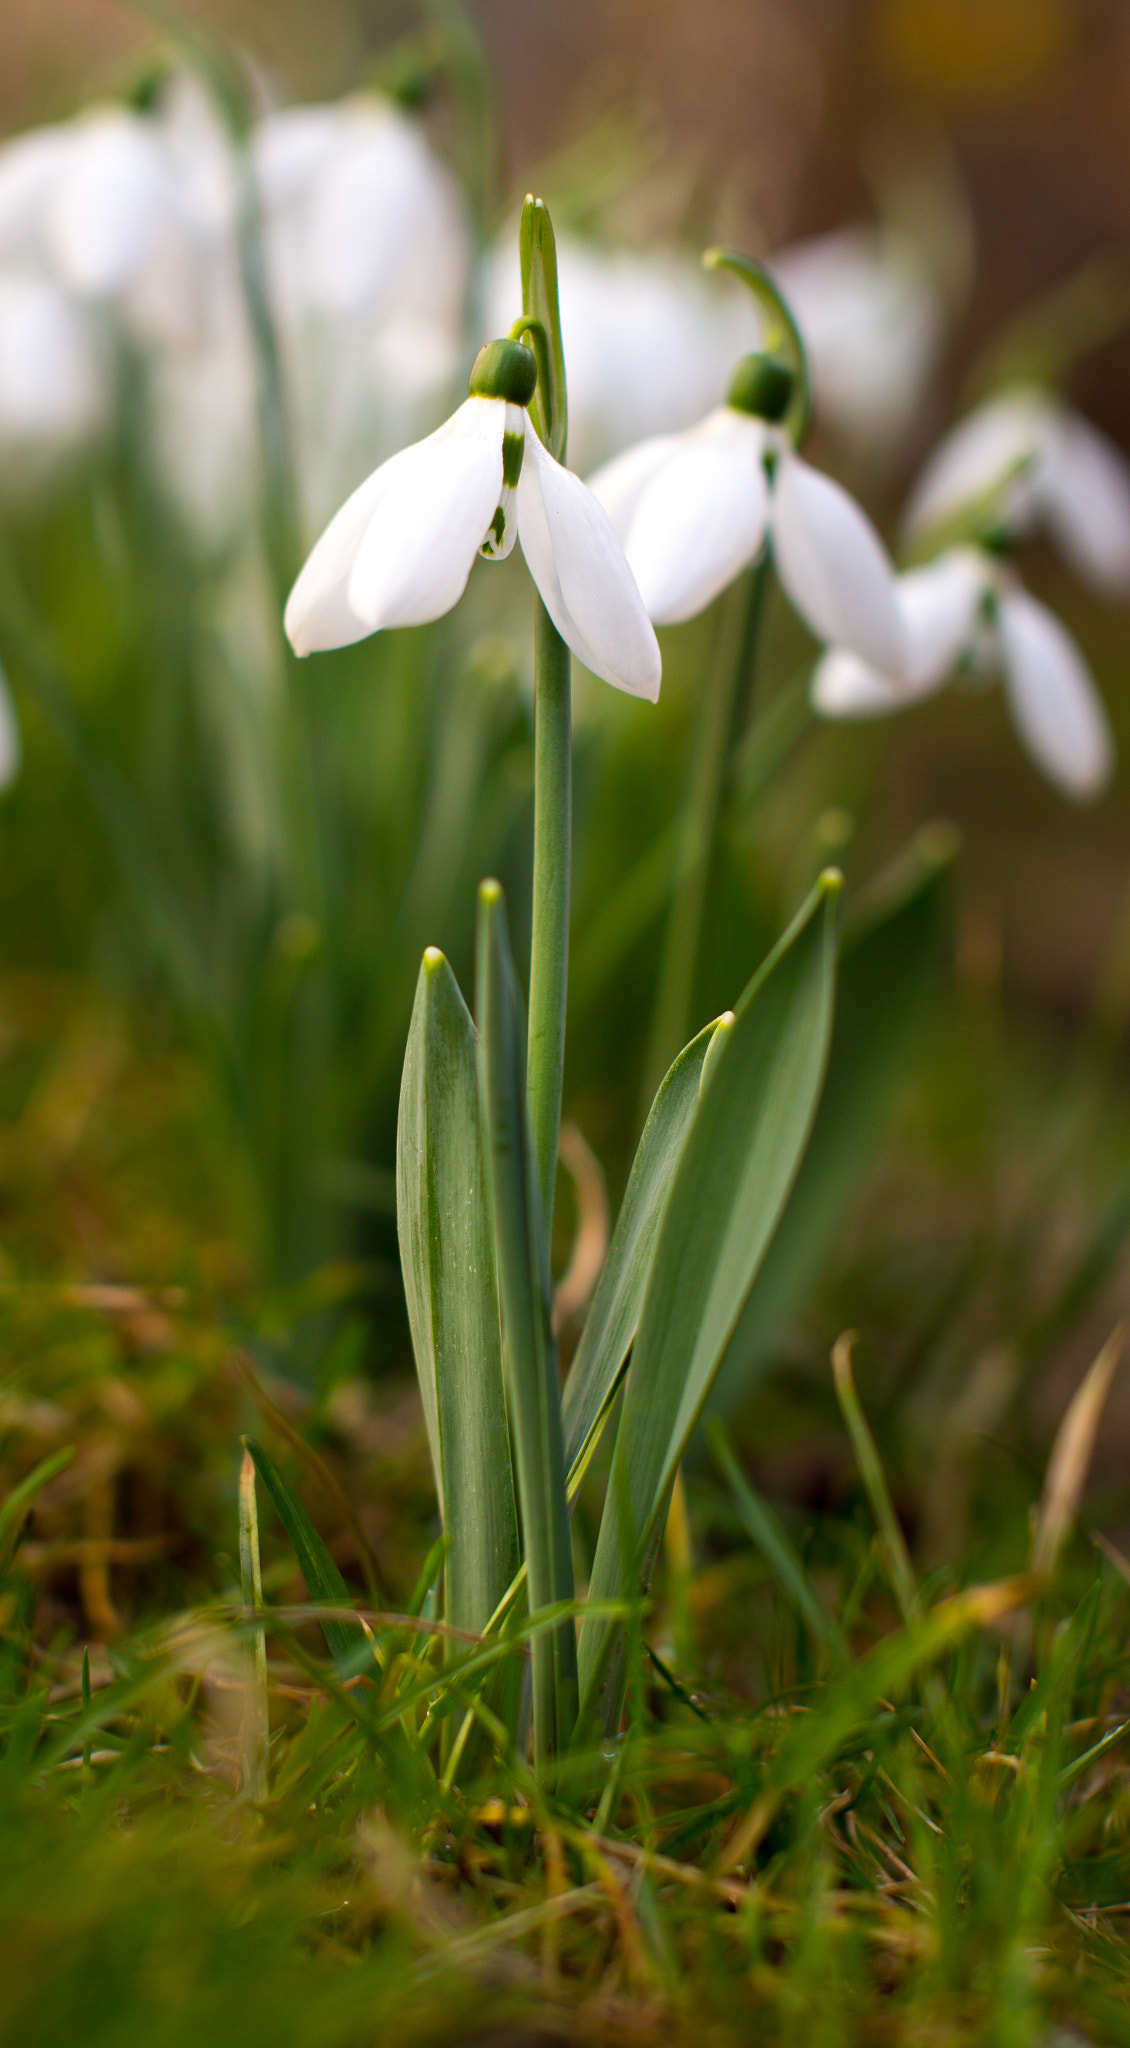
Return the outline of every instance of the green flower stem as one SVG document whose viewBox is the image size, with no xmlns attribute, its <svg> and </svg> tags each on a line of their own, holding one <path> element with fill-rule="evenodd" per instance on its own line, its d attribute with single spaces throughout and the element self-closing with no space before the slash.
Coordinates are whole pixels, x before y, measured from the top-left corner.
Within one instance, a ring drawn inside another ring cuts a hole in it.
<svg viewBox="0 0 1130 2048">
<path fill-rule="evenodd" d="M 666 1070 L 687 1039 L 689 1016 L 701 943 L 701 929 L 720 810 L 733 748 L 747 725 L 751 708 L 759 643 L 771 566 L 771 550 L 767 544 L 753 571 L 734 653 L 719 664 L 720 673 L 702 698 L 692 768 L 684 812 L 675 888 L 670 909 L 653 1024 L 644 1076 L 644 1109 L 650 1104 Z"/>
<path fill-rule="evenodd" d="M 535 734 L 533 908 L 527 1063 L 527 1111 L 539 1186 L 546 1243 L 551 1239 L 560 1124 L 566 1019 L 571 849 L 571 664 L 569 651 L 539 598 L 535 631 Z"/>
</svg>

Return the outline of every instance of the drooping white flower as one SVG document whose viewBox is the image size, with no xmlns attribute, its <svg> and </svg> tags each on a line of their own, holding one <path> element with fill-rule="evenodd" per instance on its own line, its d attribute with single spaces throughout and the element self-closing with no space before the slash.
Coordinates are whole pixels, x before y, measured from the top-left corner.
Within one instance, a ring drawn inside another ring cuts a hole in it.
<svg viewBox="0 0 1130 2048">
<path fill-rule="evenodd" d="M 1102 593 L 1116 598 L 1130 596 L 1130 468 L 1120 450 L 1078 413 L 1046 390 L 1019 386 L 985 402 L 959 422 L 931 456 L 911 496 L 906 522 L 909 534 L 917 536 L 969 513 L 996 520 L 1009 537 L 1044 528 L 1077 573 Z"/>
<path fill-rule="evenodd" d="M 624 691 L 656 701 L 662 668 L 655 636 L 610 520 L 588 488 L 545 450 L 526 412 L 535 385 L 535 357 L 517 341 L 488 343 L 475 362 L 468 400 L 435 433 L 390 458 L 347 500 L 314 547 L 290 595 L 284 620 L 288 636 L 298 654 L 344 646 L 385 628 L 424 624 L 447 613 L 461 597 L 477 555 L 501 559 L 518 541 L 552 620 L 577 657 L 597 675 Z"/>
<path fill-rule="evenodd" d="M 883 673 L 843 647 L 827 651 L 815 668 L 811 693 L 814 709 L 832 719 L 876 717 L 897 711 L 937 691 L 960 666 L 977 674 L 994 667 L 1001 675 L 1013 721 L 1028 752 L 1047 777 L 1066 794 L 1080 801 L 1098 795 L 1109 780 L 1114 765 L 1114 746 L 1105 709 L 1081 651 L 1058 617 L 1023 588 L 1014 572 L 979 548 L 964 546 L 949 549 L 929 564 L 897 579 L 897 592 L 906 627 L 909 657 L 902 677 Z"/>
<path fill-rule="evenodd" d="M 788 371 L 771 357 L 746 357 L 735 376 L 728 401 L 687 432 L 648 439 L 607 464 L 588 480 L 613 522 L 653 623 L 674 624 L 698 614 L 757 556 L 771 533 L 777 571 L 788 597 L 818 639 L 850 647 L 881 668 L 900 673 L 905 656 L 904 631 L 889 560 L 873 525 L 845 490 L 800 458 L 778 424 L 788 402 Z"/>
<path fill-rule="evenodd" d="M 65 453 L 86 441 L 102 425 L 108 405 L 108 381 L 89 318 L 51 279 L 15 268 L 0 271 L 0 440 L 8 454 L 49 456 Z"/>
</svg>

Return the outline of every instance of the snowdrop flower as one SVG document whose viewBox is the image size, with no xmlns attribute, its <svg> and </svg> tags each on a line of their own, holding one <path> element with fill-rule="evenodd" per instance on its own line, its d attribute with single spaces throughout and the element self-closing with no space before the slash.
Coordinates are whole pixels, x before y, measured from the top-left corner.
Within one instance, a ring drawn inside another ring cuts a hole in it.
<svg viewBox="0 0 1130 2048">
<path fill-rule="evenodd" d="M 907 528 L 912 537 L 960 519 L 963 514 L 992 521 L 1012 537 L 1043 527 L 1078 574 L 1106 596 L 1130 596 L 1130 467 L 1116 446 L 1052 392 L 1019 386 L 978 406 L 940 443 L 918 482 L 908 507 Z"/>
<path fill-rule="evenodd" d="M 388 319 L 407 316 L 447 323 L 460 318 L 469 270 L 469 239 L 463 206 L 454 180 L 432 151 L 420 125 L 391 104 L 372 96 L 359 96 L 338 105 L 287 109 L 266 118 L 253 139 L 252 158 L 264 210 L 272 279 L 281 306 L 293 318 L 308 309 L 335 319 L 364 320 L 370 327 Z"/>
<path fill-rule="evenodd" d="M 290 595 L 284 621 L 289 640 L 299 654 L 340 647 L 384 628 L 419 625 L 445 615 L 461 597 L 477 554 L 501 559 L 519 538 L 527 564 L 556 628 L 586 667 L 619 689 L 656 701 L 662 673 L 658 645 L 607 514 L 581 480 L 558 464 L 543 446 L 527 415 L 537 378 L 535 354 L 516 340 L 487 343 L 473 364 L 468 399 L 439 430 L 386 461 L 344 504 L 314 547 Z"/>
<path fill-rule="evenodd" d="M 888 557 L 870 521 L 844 489 L 801 459 L 780 425 L 793 399 L 794 372 L 776 356 L 749 355 L 737 367 L 726 402 L 689 431 L 647 439 L 600 469 L 588 482 L 615 526 L 652 622 L 673 625 L 702 611 L 760 553 L 770 534 L 779 578 L 793 605 L 819 640 L 849 647 L 876 666 L 897 674 L 903 666 L 905 633 Z"/>
<path fill-rule="evenodd" d="M 903 676 L 888 675 L 843 648 L 828 651 L 816 666 L 812 686 L 813 708 L 828 718 L 858 718 L 885 715 L 933 694 L 960 665 L 975 676 L 995 667 L 1001 674 L 1012 717 L 1024 746 L 1047 777 L 1066 794 L 1080 801 L 1099 794 L 1113 769 L 1114 748 L 1106 713 L 1080 649 L 1057 617 L 1023 588 L 1014 572 L 979 547 L 958 546 L 898 579 L 897 590 L 910 652 Z"/>
<path fill-rule="evenodd" d="M 0 271 L 0 442 L 15 452 L 63 453 L 87 440 L 101 425 L 109 402 L 103 364 L 86 314 L 49 278 L 15 269 Z"/>
</svg>

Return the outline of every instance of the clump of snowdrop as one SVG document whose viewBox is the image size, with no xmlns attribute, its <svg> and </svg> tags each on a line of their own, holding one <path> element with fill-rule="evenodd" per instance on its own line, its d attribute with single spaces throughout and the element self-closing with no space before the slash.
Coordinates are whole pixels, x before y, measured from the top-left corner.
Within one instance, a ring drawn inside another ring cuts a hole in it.
<svg viewBox="0 0 1130 2048">
<path fill-rule="evenodd" d="M 341 647 L 381 629 L 425 624 L 446 614 L 462 595 L 477 556 L 501 560 L 519 539 L 531 574 L 557 631 L 587 668 L 623 691 L 655 701 L 662 670 L 657 642 L 612 525 L 593 493 L 545 449 L 526 411 L 537 383 L 536 355 L 517 339 L 487 343 L 475 360 L 466 403 L 434 433 L 389 459 L 348 498 L 318 541 L 293 588 L 285 613 L 286 632 L 298 654 Z"/>
<path fill-rule="evenodd" d="M 1014 539 L 1043 529 L 1080 577 L 1106 597 L 1130 597 L 1130 466 L 1114 444 L 1052 391 L 1022 385 L 998 394 L 973 410 L 945 437 L 928 461 L 911 496 L 905 523 L 912 542 L 963 520 L 994 528 Z"/>
<path fill-rule="evenodd" d="M 794 399 L 795 372 L 776 356 L 754 353 L 739 362 L 725 402 L 687 432 L 652 437 L 616 458 L 588 480 L 617 530 L 650 616 L 656 624 L 676 624 L 698 614 L 772 543 L 774 561 L 785 592 L 816 638 L 853 648 L 862 658 L 898 674 L 905 658 L 905 633 L 886 550 L 867 516 L 843 488 L 802 459 L 783 423 Z"/>
<path fill-rule="evenodd" d="M 1020 738 L 1038 767 L 1066 795 L 1082 801 L 1100 794 L 1114 770 L 1114 747 L 1106 711 L 1080 648 L 1058 618 L 1027 591 L 1001 554 L 1008 542 L 1043 528 L 1083 579 L 1108 598 L 1130 597 L 1130 467 L 1113 443 L 1053 393 L 1033 387 L 1017 387 L 988 400 L 959 423 L 930 458 L 911 497 L 905 524 L 909 538 L 921 544 L 933 534 L 965 534 L 963 543 L 942 548 L 936 559 L 899 577 L 897 592 L 907 634 L 908 658 L 901 672 L 860 658 L 860 650 L 841 646 L 827 653 L 813 674 L 812 701 L 818 712 L 830 718 L 874 717 L 901 709 L 937 691 L 951 676 L 975 679 L 999 672 Z M 992 548 L 972 543 L 991 536 Z"/>
<path fill-rule="evenodd" d="M 811 691 L 814 708 L 829 719 L 864 718 L 890 714 L 932 695 L 952 677 L 982 680 L 999 671 L 1017 733 L 1035 763 L 1063 793 L 1079 801 L 1097 796 L 1108 782 L 1114 766 L 1114 748 L 1107 715 L 1080 648 L 1054 613 L 1025 590 L 1014 570 L 980 546 L 962 545 L 945 550 L 934 562 L 901 576 L 897 588 L 910 652 L 902 675 L 886 673 L 843 647 L 828 651 L 816 666 Z"/>
</svg>

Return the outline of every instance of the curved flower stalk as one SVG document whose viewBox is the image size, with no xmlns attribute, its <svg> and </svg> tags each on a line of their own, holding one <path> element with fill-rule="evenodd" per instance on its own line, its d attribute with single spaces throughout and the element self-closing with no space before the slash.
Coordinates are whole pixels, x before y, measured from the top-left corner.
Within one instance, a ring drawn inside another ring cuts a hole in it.
<svg viewBox="0 0 1130 2048">
<path fill-rule="evenodd" d="M 1013 538 L 1044 529 L 1078 575 L 1108 598 L 1130 597 L 1130 467 L 1115 444 L 1052 392 L 1033 386 L 1018 386 L 986 401 L 965 417 L 939 445 L 922 472 L 909 503 L 905 527 L 912 542 L 934 533 L 977 522 Z"/>
<path fill-rule="evenodd" d="M 1025 590 L 1013 570 L 981 548 L 964 544 L 945 551 L 933 563 L 899 577 L 897 589 L 910 651 L 905 673 L 899 677 L 879 670 L 844 648 L 826 652 L 814 671 L 811 693 L 814 709 L 827 718 L 864 718 L 889 714 L 934 694 L 951 676 L 999 671 L 1018 736 L 1037 765 L 1062 792 L 1078 801 L 1096 797 L 1108 782 L 1114 765 L 1114 748 L 1107 715 L 1081 650 L 1056 615 Z"/>
<path fill-rule="evenodd" d="M 461 597 L 476 557 L 503 558 L 518 540 L 554 627 L 581 661 L 596 674 L 623 691 L 656 701 L 662 676 L 659 650 L 632 575 L 607 515 L 587 487 L 549 455 L 527 415 L 536 382 L 535 354 L 520 342 L 509 339 L 486 345 L 475 361 L 468 400 L 436 432 L 389 459 L 349 498 L 316 544 L 292 591 L 285 613 L 286 632 L 298 654 L 344 646 L 384 628 L 419 625 L 445 615 Z"/>
<path fill-rule="evenodd" d="M 614 524 L 654 624 L 681 623 L 702 611 L 760 555 L 770 537 L 779 578 L 791 602 L 818 639 L 851 647 L 863 657 L 898 673 L 905 657 L 904 632 L 889 559 L 874 527 L 846 490 L 802 460 L 783 421 L 794 399 L 795 371 L 774 355 L 749 355 L 738 365 L 725 403 L 688 431 L 646 440 L 597 471 L 588 481 Z"/>
</svg>

